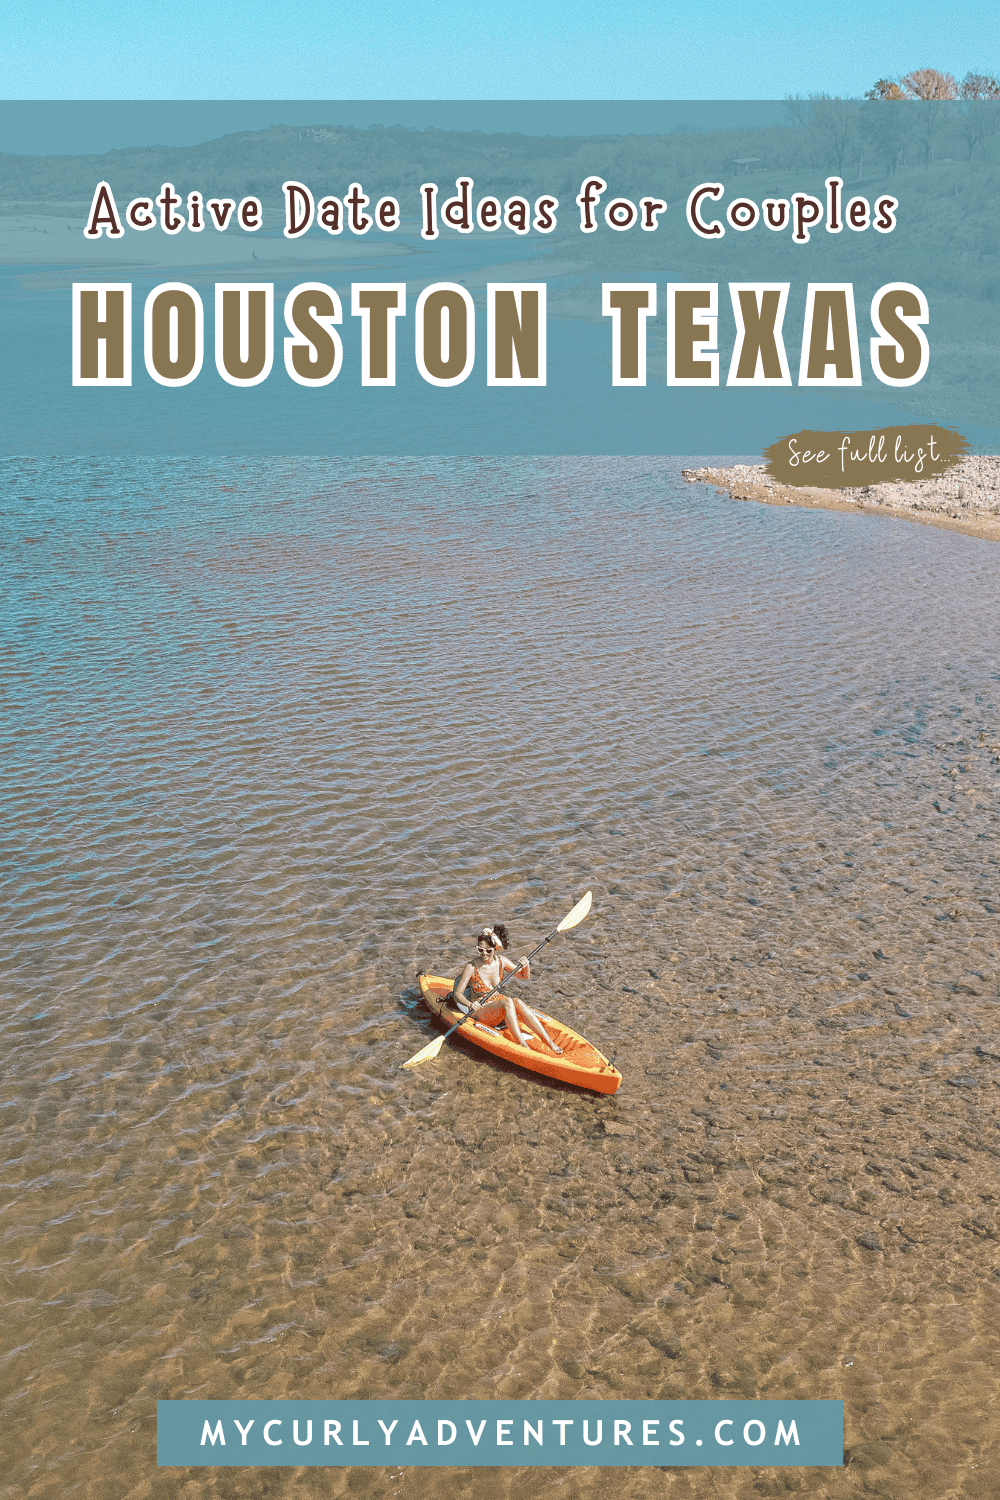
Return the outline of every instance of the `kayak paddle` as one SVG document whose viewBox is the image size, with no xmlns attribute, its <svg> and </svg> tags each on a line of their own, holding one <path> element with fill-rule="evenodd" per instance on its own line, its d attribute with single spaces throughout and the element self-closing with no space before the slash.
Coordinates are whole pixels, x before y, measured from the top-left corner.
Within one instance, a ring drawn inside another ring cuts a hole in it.
<svg viewBox="0 0 1000 1500">
<path fill-rule="evenodd" d="M 556 928 L 534 949 L 525 957 L 529 960 L 558 934 L 576 927 L 589 913 L 592 903 L 592 892 L 588 891 L 563 919 Z M 443 1035 L 436 1038 L 407 1060 L 402 1066 L 408 1068 L 437 1057 L 444 1043 L 474 1012 L 470 1011 L 457 1022 Z M 488 1000 L 499 991 L 509 978 L 514 977 L 520 970 L 520 966 L 500 980 L 500 982 L 476 1004 L 477 1011 Z"/>
</svg>

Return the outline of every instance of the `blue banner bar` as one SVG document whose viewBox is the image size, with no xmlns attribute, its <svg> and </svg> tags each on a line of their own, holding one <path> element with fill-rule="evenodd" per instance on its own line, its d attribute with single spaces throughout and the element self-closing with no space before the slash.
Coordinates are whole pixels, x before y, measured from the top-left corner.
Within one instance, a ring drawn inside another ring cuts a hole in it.
<svg viewBox="0 0 1000 1500">
<path fill-rule="evenodd" d="M 46 128 L 29 102 L 0 109 L 6 149 L 0 160 L 0 311 L 0 451 L 10 454 L 754 454 L 798 431 L 872 432 L 908 424 L 955 427 L 977 451 L 997 451 L 1000 318 L 994 249 L 1000 229 L 993 160 L 968 132 L 994 132 L 1000 103 L 812 100 L 793 112 L 769 102 L 586 106 L 556 102 L 374 105 L 325 103 L 53 104 Z M 440 117 L 447 129 L 404 127 Z"/>
<path fill-rule="evenodd" d="M 547 1401 L 226 1401 L 194 1400 L 157 1402 L 157 1466 L 306 1466 L 535 1467 L 718 1466 L 793 1467 L 842 1466 L 843 1457 L 843 1403 L 838 1401 Z"/>
</svg>

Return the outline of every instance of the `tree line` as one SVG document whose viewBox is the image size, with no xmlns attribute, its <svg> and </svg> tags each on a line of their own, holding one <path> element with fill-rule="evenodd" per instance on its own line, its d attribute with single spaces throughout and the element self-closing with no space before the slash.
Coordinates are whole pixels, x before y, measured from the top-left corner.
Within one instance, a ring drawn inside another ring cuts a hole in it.
<svg viewBox="0 0 1000 1500">
<path fill-rule="evenodd" d="M 800 131 L 804 159 L 817 166 L 829 162 L 842 176 L 856 165 L 860 177 L 863 165 L 877 165 L 889 176 L 902 164 L 929 166 L 934 159 L 976 158 L 986 155 L 989 144 L 1000 132 L 1000 81 L 986 73 L 968 73 L 960 84 L 949 74 L 930 68 L 914 70 L 896 80 L 880 79 L 860 100 L 836 97 L 825 93 L 785 96 L 786 108 Z M 886 100 L 901 101 L 890 111 L 883 107 Z M 924 102 L 931 102 L 934 107 L 923 109 Z"/>
<path fill-rule="evenodd" d="M 952 75 L 933 68 L 920 68 L 912 71 L 896 79 L 880 79 L 863 95 L 868 101 L 889 100 L 954 101 L 961 100 L 973 102 L 1000 100 L 1000 81 L 988 74 L 968 72 L 960 83 Z"/>
<path fill-rule="evenodd" d="M 197 189 L 204 197 L 256 195 L 272 210 L 282 204 L 282 182 L 292 175 L 319 193 L 343 193 L 352 181 L 360 181 L 374 203 L 383 193 L 395 196 L 413 213 L 421 183 L 434 181 L 447 191 L 461 174 L 474 178 L 477 191 L 499 195 L 553 193 L 568 213 L 584 176 L 601 175 L 616 193 L 634 198 L 650 192 L 678 201 L 700 180 L 725 181 L 747 173 L 834 172 L 851 182 L 944 158 L 985 161 L 997 158 L 996 140 L 1000 133 L 1000 85 L 982 73 L 972 93 L 939 100 L 929 109 L 901 87 L 914 73 L 894 84 L 902 102 L 886 110 L 883 98 L 845 99 L 823 94 L 787 97 L 785 121 L 699 131 L 684 127 L 638 136 L 539 137 L 389 126 L 360 130 L 321 118 L 311 127 L 277 126 L 183 147 L 144 146 L 95 155 L 16 156 L 0 152 L 0 203 L 89 202 L 99 181 L 109 180 L 121 208 L 134 196 L 153 194 L 168 180 L 182 195 Z"/>
</svg>

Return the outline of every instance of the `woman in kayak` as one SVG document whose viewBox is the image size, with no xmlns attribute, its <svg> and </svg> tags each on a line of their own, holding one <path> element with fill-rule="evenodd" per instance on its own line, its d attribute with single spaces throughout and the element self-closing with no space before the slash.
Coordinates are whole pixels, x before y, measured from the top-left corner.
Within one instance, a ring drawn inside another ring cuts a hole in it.
<svg viewBox="0 0 1000 1500">
<path fill-rule="evenodd" d="M 505 975 L 513 973 L 524 980 L 530 977 L 530 967 L 526 957 L 517 966 L 502 955 L 509 945 L 507 929 L 502 923 L 496 923 L 491 927 L 484 927 L 477 940 L 479 962 L 466 964 L 455 987 L 454 994 L 462 1009 L 468 1009 L 488 1025 L 497 1026 L 505 1015 L 507 1023 L 519 1045 L 529 1046 L 519 1026 L 518 1016 L 537 1033 L 555 1054 L 561 1055 L 562 1050 L 552 1042 L 539 1017 L 521 1000 L 501 991 L 483 1006 L 482 1001 Z M 467 985 L 471 987 L 472 1005 L 468 1005 L 464 993 Z"/>
</svg>

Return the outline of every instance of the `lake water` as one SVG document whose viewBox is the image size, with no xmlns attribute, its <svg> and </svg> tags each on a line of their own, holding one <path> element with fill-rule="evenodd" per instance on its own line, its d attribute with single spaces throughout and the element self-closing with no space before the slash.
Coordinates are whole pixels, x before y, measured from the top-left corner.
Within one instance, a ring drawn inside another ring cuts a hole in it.
<svg viewBox="0 0 1000 1500">
<path fill-rule="evenodd" d="M 31 1497 L 362 1495 L 631 1495 L 992 1497 L 990 1411 L 997 1394 L 998 845 L 1000 792 L 1000 547 L 900 520 L 741 504 L 681 481 L 679 459 L 3 461 L 2 1202 L 0 1248 L 7 1271 L 3 1495 Z M 832 1470 L 299 1470 L 156 1470 L 156 1398 L 403 1397 L 842 1398 L 848 1467 Z M 484 922 L 506 921 L 517 954 L 536 944 L 589 888 L 594 914 L 542 953 L 524 997 L 563 1018 L 615 1059 L 625 1083 L 611 1100 L 551 1085 L 452 1042 L 422 1069 L 400 1065 L 438 1031 L 418 1000 L 414 971 L 458 972 Z"/>
</svg>

